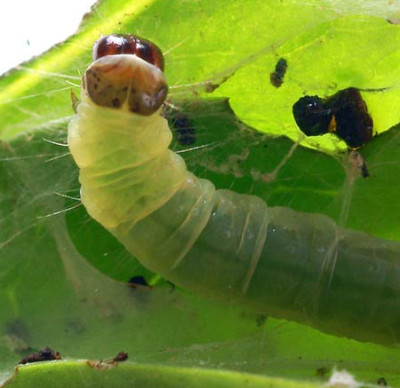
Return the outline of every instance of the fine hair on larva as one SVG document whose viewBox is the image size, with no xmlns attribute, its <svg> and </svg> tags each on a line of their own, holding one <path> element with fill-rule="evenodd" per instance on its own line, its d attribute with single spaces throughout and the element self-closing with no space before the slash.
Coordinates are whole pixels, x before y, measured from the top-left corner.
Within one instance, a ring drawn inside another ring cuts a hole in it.
<svg viewBox="0 0 400 388">
<path fill-rule="evenodd" d="M 81 199 L 89 214 L 111 232 L 143 265 L 183 288 L 206 297 L 237 302 L 257 312 L 310 325 L 325 332 L 365 341 L 393 344 L 400 340 L 400 243 L 377 238 L 358 231 L 341 228 L 326 215 L 302 213 L 283 207 L 270 207 L 260 198 L 227 190 L 217 190 L 211 181 L 197 177 L 188 170 L 183 159 L 168 148 L 173 138 L 167 122 L 160 112 L 167 93 L 167 85 L 163 72 L 157 67 L 130 53 L 101 56 L 89 66 L 83 78 L 81 100 L 75 117 L 69 125 L 68 142 L 73 157 L 80 170 Z"/>
</svg>

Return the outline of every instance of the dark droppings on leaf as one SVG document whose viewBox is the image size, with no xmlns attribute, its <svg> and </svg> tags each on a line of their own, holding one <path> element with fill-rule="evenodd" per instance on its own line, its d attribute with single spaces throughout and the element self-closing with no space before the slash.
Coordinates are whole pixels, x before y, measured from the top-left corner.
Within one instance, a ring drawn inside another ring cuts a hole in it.
<svg viewBox="0 0 400 388">
<path fill-rule="evenodd" d="M 112 362 L 115 363 L 126 361 L 128 358 L 128 353 L 121 351 L 123 352 L 119 352 L 113 359 Z"/>
<path fill-rule="evenodd" d="M 317 96 L 305 96 L 299 99 L 293 106 L 293 114 L 296 122 L 300 129 L 308 136 L 315 136 L 322 135 L 329 132 L 334 133 L 348 145 L 352 149 L 360 148 L 371 140 L 373 135 L 373 121 L 371 117 L 368 113 L 367 107 L 358 89 L 352 87 L 340 91 L 333 95 L 324 99 Z"/>
<path fill-rule="evenodd" d="M 282 58 L 280 58 L 276 64 L 275 69 L 275 71 L 270 74 L 270 83 L 277 88 L 278 88 L 283 84 L 283 80 L 288 66 L 286 59 Z"/>
<path fill-rule="evenodd" d="M 62 359 L 61 358 L 61 354 L 57 351 L 53 351 L 50 347 L 46 347 L 41 350 L 35 353 L 30 354 L 19 361 L 19 364 L 24 364 L 43 361 L 58 360 Z"/>
<path fill-rule="evenodd" d="M 331 104 L 336 123 L 336 132 L 337 136 L 346 142 L 350 148 L 358 148 L 366 144 L 371 140 L 373 133 L 373 122 L 371 117 L 368 113 L 366 104 L 362 98 L 359 90 L 355 88 L 349 88 L 341 91 L 332 96 L 330 104 Z"/>
<path fill-rule="evenodd" d="M 183 146 L 192 145 L 196 142 L 196 132 L 191 122 L 187 116 L 179 113 L 175 115 L 172 119 L 171 124 L 175 130 L 178 142 Z"/>
<path fill-rule="evenodd" d="M 317 96 L 303 96 L 293 106 L 292 110 L 296 122 L 301 131 L 308 136 L 319 136 L 328 133 L 333 116 L 332 110 L 327 105 L 324 100 Z"/>
</svg>

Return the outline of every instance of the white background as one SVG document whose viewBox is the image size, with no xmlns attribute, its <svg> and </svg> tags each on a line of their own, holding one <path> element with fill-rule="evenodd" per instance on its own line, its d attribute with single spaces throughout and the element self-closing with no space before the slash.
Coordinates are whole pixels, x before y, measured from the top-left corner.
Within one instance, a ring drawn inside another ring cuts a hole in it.
<svg viewBox="0 0 400 388">
<path fill-rule="evenodd" d="M 24 61 L 28 60 L 33 56 L 38 55 L 49 48 L 54 44 L 62 41 L 75 32 L 79 25 L 83 15 L 90 10 L 90 6 L 96 1 L 92 0 L 0 0 L 0 74 Z"/>
</svg>

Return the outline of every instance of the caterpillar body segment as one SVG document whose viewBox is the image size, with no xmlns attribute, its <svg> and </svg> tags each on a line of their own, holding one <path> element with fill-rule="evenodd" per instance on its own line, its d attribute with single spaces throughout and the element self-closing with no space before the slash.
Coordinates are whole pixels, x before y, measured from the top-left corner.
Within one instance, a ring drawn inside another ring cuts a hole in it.
<svg viewBox="0 0 400 388">
<path fill-rule="evenodd" d="M 162 127 L 168 126 L 161 116 L 154 117 L 156 129 L 153 133 L 147 119 L 143 122 L 144 116 L 137 115 L 127 112 L 98 107 L 87 102 L 87 96 L 82 96 L 83 100 L 78 109 L 78 113 L 69 126 L 68 143 L 75 160 L 80 168 L 81 198 L 90 215 L 97 220 L 107 228 L 111 228 L 128 221 L 133 224 L 162 205 L 165 201 L 175 193 L 185 178 L 186 168 L 182 158 L 170 151 L 165 152 L 172 138 L 171 134 Z M 141 132 L 136 129 L 148 127 L 148 131 Z"/>
<path fill-rule="evenodd" d="M 104 56 L 96 61 L 86 71 L 78 113 L 69 126 L 68 141 L 73 156 L 80 169 L 81 198 L 90 215 L 103 225 L 135 255 L 145 266 L 184 288 L 203 295 L 244 304 L 258 312 L 311 325 L 325 331 L 358 339 L 392 344 L 400 339 L 400 243 L 375 238 L 363 233 L 339 228 L 334 221 L 325 215 L 301 213 L 284 207 L 268 207 L 262 199 L 225 190 L 217 190 L 211 182 L 198 178 L 188 171 L 182 158 L 168 149 L 171 139 L 171 132 L 165 119 L 160 116 L 159 107 L 166 95 L 161 71 L 133 55 Z M 132 68 L 119 77 L 112 73 L 121 69 Z M 91 85 L 93 79 L 98 85 L 93 99 Z M 119 98 L 118 107 L 109 102 Z M 112 84 L 115 78 L 120 84 Z M 150 81 L 156 80 L 156 88 Z M 126 87 L 125 95 L 120 91 Z"/>
</svg>

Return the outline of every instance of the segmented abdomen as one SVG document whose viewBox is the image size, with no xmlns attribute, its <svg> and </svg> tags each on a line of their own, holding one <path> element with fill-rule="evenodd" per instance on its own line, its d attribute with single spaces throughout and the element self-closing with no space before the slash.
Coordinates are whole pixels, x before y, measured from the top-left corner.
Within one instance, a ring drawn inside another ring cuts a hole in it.
<svg viewBox="0 0 400 388">
<path fill-rule="evenodd" d="M 79 106 L 78 115 L 70 125 L 68 142 L 72 153 L 81 170 L 82 200 L 90 215 L 111 231 L 144 265 L 184 288 L 208 296 L 243 303 L 258 312 L 309 324 L 322 330 L 363 340 L 394 343 L 400 335 L 400 244 L 375 238 L 362 233 L 338 228 L 333 220 L 323 215 L 300 213 L 288 208 L 270 208 L 258 197 L 240 194 L 225 190 L 216 190 L 213 184 L 188 172 L 182 159 L 168 149 L 172 137 L 166 121 L 157 112 L 150 116 L 142 116 L 84 103 Z"/>
</svg>

